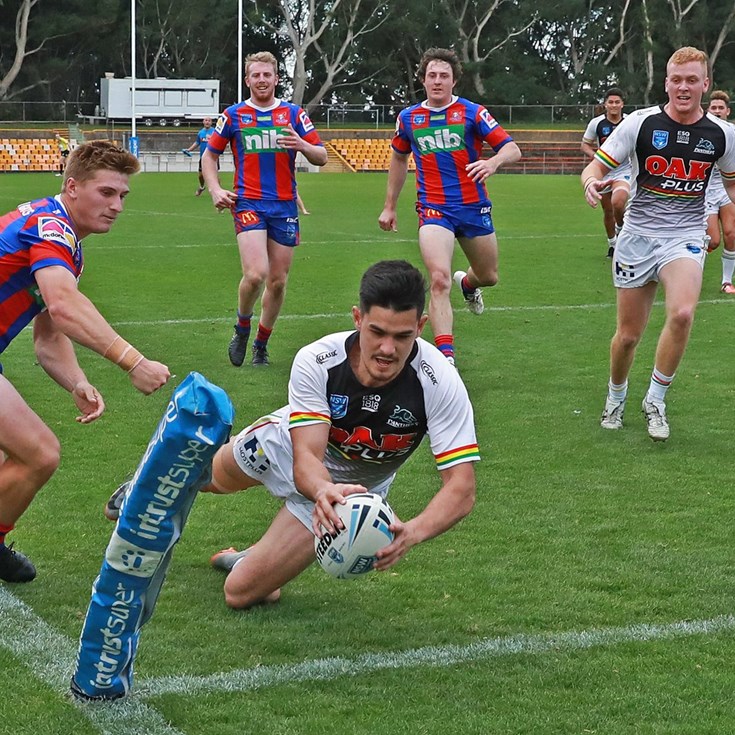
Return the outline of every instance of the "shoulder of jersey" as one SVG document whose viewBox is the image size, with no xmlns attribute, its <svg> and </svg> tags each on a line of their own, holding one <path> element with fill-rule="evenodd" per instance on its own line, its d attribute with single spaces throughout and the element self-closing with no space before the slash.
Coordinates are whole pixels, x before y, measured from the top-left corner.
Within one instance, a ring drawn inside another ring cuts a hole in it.
<svg viewBox="0 0 735 735">
<path fill-rule="evenodd" d="M 338 333 L 334 333 L 326 336 L 301 348 L 298 353 L 308 360 L 316 363 L 317 365 L 334 364 L 341 362 L 346 357 L 345 347 L 345 343 L 352 331 L 345 331 Z"/>
</svg>

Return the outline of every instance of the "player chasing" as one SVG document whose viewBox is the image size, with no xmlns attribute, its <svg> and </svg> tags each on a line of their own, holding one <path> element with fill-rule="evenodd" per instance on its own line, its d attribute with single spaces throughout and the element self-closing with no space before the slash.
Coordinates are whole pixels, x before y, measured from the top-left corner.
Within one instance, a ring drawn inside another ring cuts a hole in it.
<svg viewBox="0 0 735 735">
<path fill-rule="evenodd" d="M 379 227 L 386 231 L 397 231 L 396 205 L 407 176 L 409 154 L 413 154 L 416 165 L 417 210 L 419 225 L 419 248 L 430 278 L 429 317 L 435 343 L 453 366 L 455 362 L 453 318 L 450 296 L 452 281 L 460 288 L 468 309 L 477 316 L 485 310 L 480 286 L 494 286 L 498 280 L 498 248 L 485 181 L 504 165 L 518 161 L 521 157 L 520 149 L 483 106 L 452 94 L 463 70 L 455 51 L 433 47 L 424 53 L 417 73 L 426 91 L 426 100 L 399 113 L 392 145 L 385 204 L 379 218 Z M 455 237 L 469 261 L 468 271 L 451 272 Z M 484 141 L 494 149 L 495 155 L 489 158 L 481 158 Z"/>
<path fill-rule="evenodd" d="M 104 140 L 81 145 L 68 156 L 61 195 L 28 202 L 0 218 L 0 354 L 18 333 L 32 321 L 35 352 L 40 365 L 51 378 L 70 393 L 80 413 L 76 420 L 85 425 L 101 417 L 106 405 L 98 389 L 89 382 L 76 357 L 73 342 L 83 345 L 124 369 L 136 389 L 149 395 L 167 382 L 170 372 L 165 365 L 149 360 L 117 334 L 87 297 L 78 290 L 77 281 L 83 270 L 82 239 L 90 234 L 108 232 L 121 212 L 128 190 L 128 177 L 140 170 L 137 158 Z M 59 441 L 52 431 L 28 405 L 6 377 L 0 374 L 0 579 L 9 582 L 29 582 L 35 577 L 36 569 L 27 557 L 4 541 L 36 494 L 58 468 L 60 456 Z"/>
<path fill-rule="evenodd" d="M 315 560 L 314 537 L 341 525 L 333 506 L 350 494 L 371 491 L 385 497 L 397 472 L 428 433 L 442 485 L 423 511 L 408 521 L 395 520 L 391 527 L 396 539 L 378 553 L 377 570 L 385 570 L 396 564 L 413 546 L 445 532 L 471 511 L 475 497 L 474 462 L 479 459 L 471 403 L 458 373 L 430 344 L 419 338 L 427 318 L 423 313 L 426 285 L 418 269 L 404 261 L 382 261 L 367 269 L 360 284 L 360 306 L 353 307 L 354 331 L 331 334 L 299 350 L 293 362 L 288 389 L 288 405 L 255 421 L 216 452 L 210 492 L 228 494 L 260 485 L 285 503 L 261 539 L 244 551 L 227 549 L 212 556 L 211 565 L 229 572 L 224 587 L 226 604 L 233 608 L 247 608 L 257 603 L 278 601 L 281 587 L 305 570 Z M 124 484 L 111 498 L 105 515 L 114 517 L 126 488 Z"/>
<path fill-rule="evenodd" d="M 668 439 L 670 433 L 665 398 L 687 345 L 701 288 L 705 249 L 703 226 L 705 191 L 716 162 L 719 166 L 727 195 L 735 202 L 735 128 L 717 118 L 705 114 L 700 104 L 709 84 L 707 54 L 691 46 L 678 49 L 667 62 L 665 86 L 668 103 L 638 111 L 622 121 L 615 134 L 606 140 L 581 175 L 586 201 L 596 207 L 606 186 L 605 174 L 627 158 L 631 158 L 635 188 L 615 250 L 612 279 L 617 290 L 617 326 L 610 348 L 610 374 L 607 397 L 601 421 L 603 429 L 621 429 L 628 390 L 628 377 L 637 347 L 649 318 L 660 280 L 665 292 L 665 322 L 659 337 L 650 385 L 642 404 L 650 438 L 658 442 Z"/>
<path fill-rule="evenodd" d="M 202 172 L 202 157 L 207 147 L 208 142 L 214 131 L 212 127 L 212 117 L 204 117 L 202 122 L 203 126 L 198 133 L 195 142 L 181 151 L 191 157 L 191 152 L 199 148 L 198 177 L 199 185 L 195 192 L 195 196 L 199 197 L 205 189 L 205 181 Z"/>
<path fill-rule="evenodd" d="M 725 190 L 719 168 L 715 166 L 706 192 L 705 211 L 707 234 L 709 239 L 708 252 L 715 250 L 723 239 L 723 249 L 721 257 L 722 269 L 721 292 L 730 295 L 735 294 L 735 287 L 733 283 L 733 275 L 735 271 L 735 206 Z M 716 90 L 711 93 L 708 109 L 709 113 L 722 120 L 727 120 L 730 114 L 730 99 L 728 94 L 722 91 Z"/>
<path fill-rule="evenodd" d="M 294 247 L 300 242 L 295 171 L 296 154 L 301 153 L 312 165 L 321 166 L 327 164 L 327 153 L 305 111 L 297 105 L 276 98 L 275 91 L 279 79 L 277 61 L 268 51 L 247 56 L 245 70 L 245 82 L 251 92 L 249 99 L 226 109 L 219 119 L 202 160 L 202 173 L 217 210 L 228 209 L 232 211 L 243 274 L 239 284 L 237 321 L 228 349 L 229 360 L 237 367 L 241 366 L 246 354 L 255 303 L 262 289 L 261 313 L 256 336 L 252 346 L 252 364 L 257 367 L 269 365 L 268 342 L 283 304 Z M 232 149 L 235 165 L 234 192 L 220 187 L 217 172 L 217 162 L 228 143 Z"/>
<path fill-rule="evenodd" d="M 612 258 L 618 233 L 622 228 L 626 206 L 630 190 L 631 170 L 630 161 L 626 161 L 619 166 L 611 170 L 605 175 L 606 187 L 599 192 L 603 213 L 603 219 L 608 242 L 607 258 Z M 603 102 L 605 112 L 593 118 L 586 128 L 581 145 L 581 151 L 593 161 L 596 151 L 607 139 L 626 116 L 623 112 L 624 98 L 622 91 L 617 88 L 609 88 L 605 94 Z"/>
</svg>

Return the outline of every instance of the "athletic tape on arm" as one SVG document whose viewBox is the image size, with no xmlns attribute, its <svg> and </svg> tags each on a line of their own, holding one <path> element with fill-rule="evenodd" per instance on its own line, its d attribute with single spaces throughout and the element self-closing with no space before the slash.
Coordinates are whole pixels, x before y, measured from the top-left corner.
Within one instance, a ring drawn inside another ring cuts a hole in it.
<svg viewBox="0 0 735 735">
<path fill-rule="evenodd" d="M 72 693 L 80 699 L 109 700 L 126 695 L 132 686 L 134 661 L 142 625 L 151 617 L 176 543 L 180 537 L 190 510 L 200 488 L 208 482 L 214 453 L 229 437 L 235 412 L 227 393 L 194 371 L 177 387 L 136 471 L 106 552 L 99 575 L 93 584 L 92 595 L 81 635 L 75 672 L 72 678 Z"/>
</svg>

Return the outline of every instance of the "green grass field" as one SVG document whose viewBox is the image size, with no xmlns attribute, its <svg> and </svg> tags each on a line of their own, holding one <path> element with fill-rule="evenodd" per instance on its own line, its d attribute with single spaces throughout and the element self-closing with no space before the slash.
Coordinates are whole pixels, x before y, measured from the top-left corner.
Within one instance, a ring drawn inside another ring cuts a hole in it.
<svg viewBox="0 0 735 735">
<path fill-rule="evenodd" d="M 697 735 L 732 732 L 735 643 L 732 492 L 733 302 L 719 295 L 720 256 L 710 256 L 693 336 L 668 401 L 673 437 L 663 445 L 650 442 L 637 406 L 647 387 L 663 309 L 657 305 L 633 367 L 626 425 L 619 433 L 599 429 L 616 310 L 600 213 L 585 207 L 577 177 L 498 176 L 490 184 L 501 252 L 501 283 L 485 293 L 486 313 L 472 317 L 455 292 L 457 361 L 473 401 L 483 461 L 478 465 L 478 500 L 474 512 L 450 532 L 413 550 L 395 570 L 351 583 L 334 582 L 315 566 L 285 588 L 279 605 L 238 613 L 225 608 L 220 575 L 208 567 L 209 555 L 226 545 L 247 546 L 265 529 L 277 506 L 263 489 L 231 497 L 202 496 L 196 502 L 151 622 L 142 630 L 133 696 L 120 704 L 78 706 L 66 695 L 81 624 L 112 527 L 101 515 L 104 502 L 123 476 L 136 465 L 171 393 L 169 387 L 148 398 L 136 393 L 121 370 L 81 349 L 79 359 L 108 402 L 105 417 L 88 427 L 75 424 L 73 402 L 36 366 L 27 329 L 2 356 L 6 375 L 62 440 L 63 462 L 10 537 L 38 566 L 38 579 L 29 585 L 0 587 L 0 732 L 9 734 L 290 735 L 443 735 L 454 733 Z M 227 390 L 236 407 L 236 429 L 285 402 L 289 364 L 298 347 L 322 334 L 347 328 L 360 274 L 376 259 L 402 257 L 420 264 L 410 183 L 402 196 L 398 233 L 383 233 L 376 226 L 386 187 L 384 175 L 303 175 L 299 189 L 313 215 L 305 217 L 283 314 L 271 341 L 271 369 L 232 368 L 226 359 L 240 268 L 229 215 L 216 215 L 208 198 L 194 199 L 195 175 L 144 174 L 134 179 L 125 212 L 110 235 L 88 238 L 82 287 L 119 331 L 150 357 L 165 361 L 180 380 L 193 369 Z M 399 475 L 389 498 L 399 517 L 412 517 L 439 486 L 428 447 L 423 446 Z M 56 190 L 60 181 L 49 174 L 3 176 L 0 211 Z"/>
</svg>

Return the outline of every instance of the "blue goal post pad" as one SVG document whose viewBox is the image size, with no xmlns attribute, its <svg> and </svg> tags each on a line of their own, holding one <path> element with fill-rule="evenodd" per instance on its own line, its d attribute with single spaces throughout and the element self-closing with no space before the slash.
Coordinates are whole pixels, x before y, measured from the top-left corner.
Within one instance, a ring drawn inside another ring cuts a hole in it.
<svg viewBox="0 0 735 735">
<path fill-rule="evenodd" d="M 137 468 L 106 551 L 99 575 L 93 584 L 92 595 L 80 639 L 75 671 L 71 683 L 71 691 L 77 698 L 87 700 L 110 700 L 126 695 L 132 687 L 134 661 L 142 625 L 151 617 L 173 553 L 198 491 L 210 481 L 212 460 L 216 452 L 229 438 L 234 418 L 232 403 L 224 390 L 206 380 L 200 373 L 192 372 L 176 388 Z"/>
</svg>

